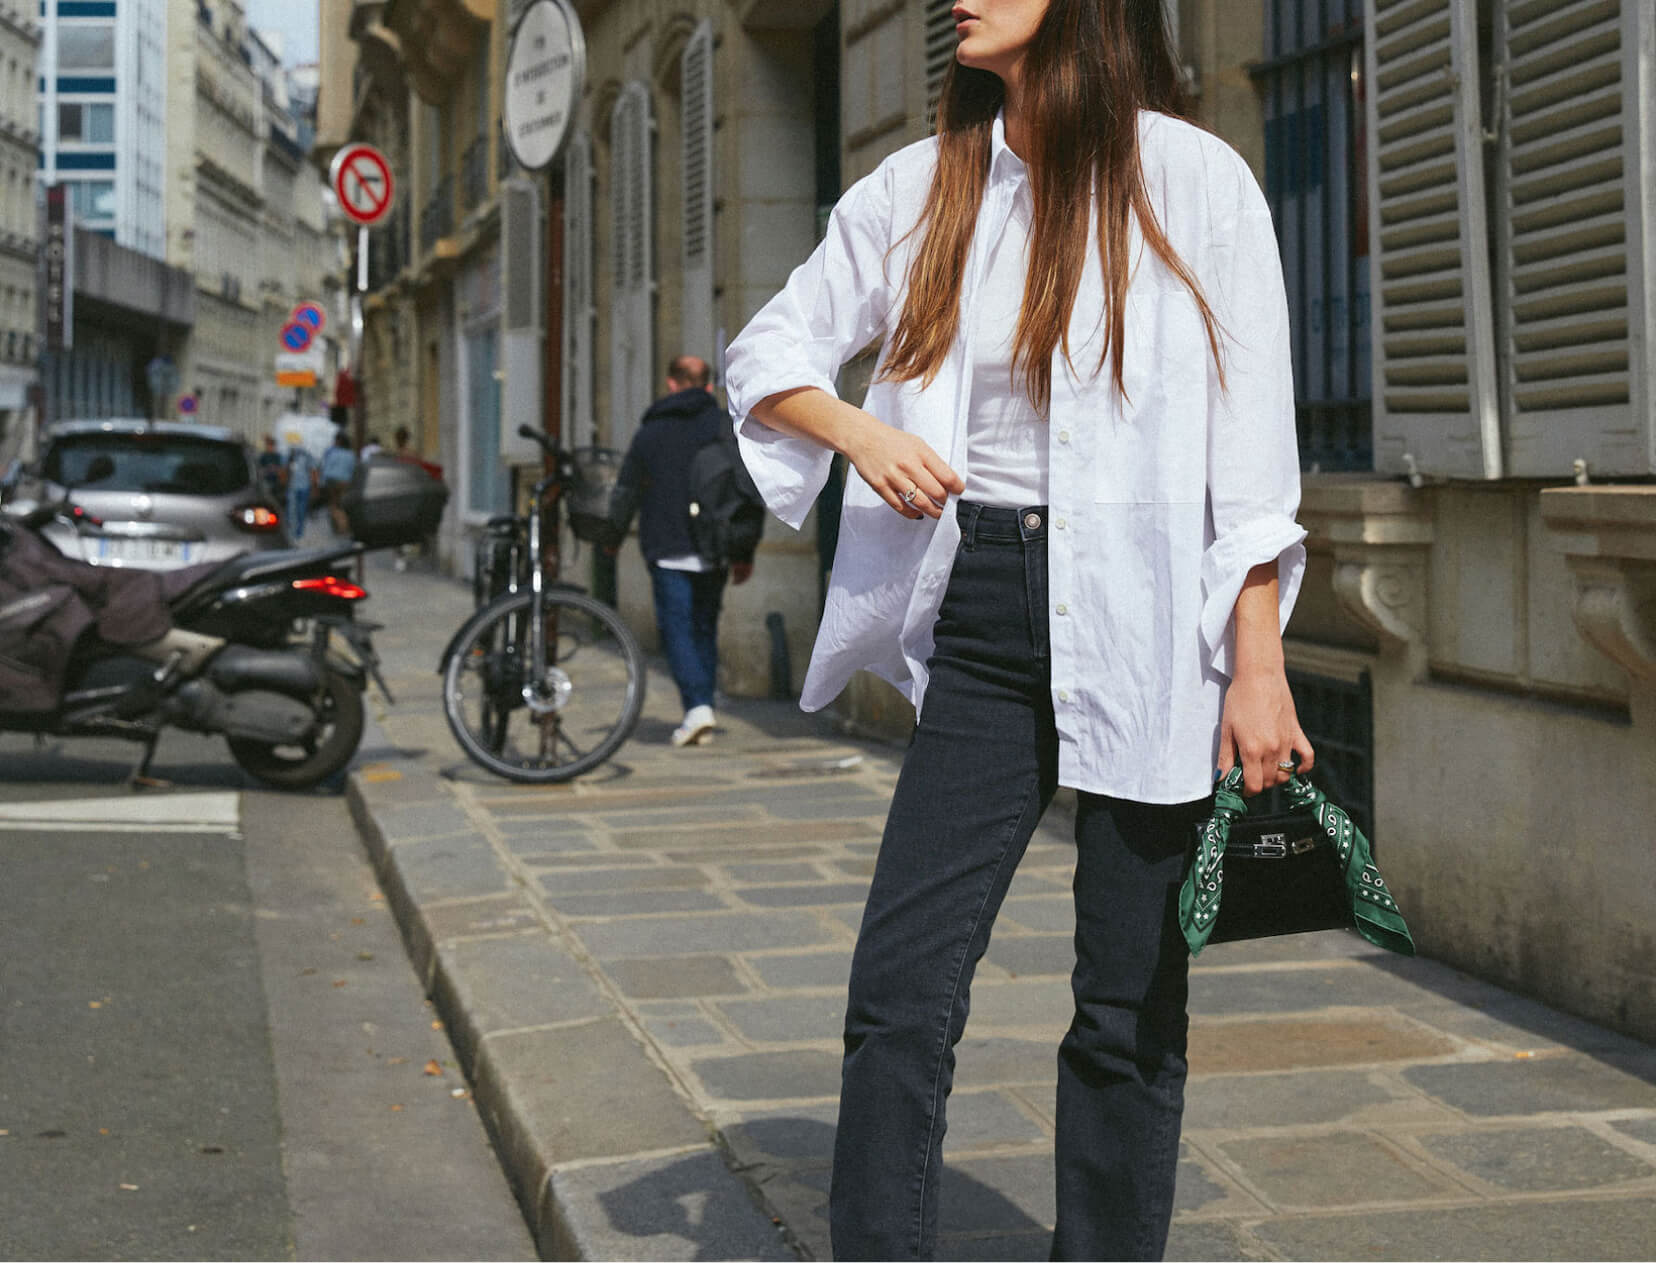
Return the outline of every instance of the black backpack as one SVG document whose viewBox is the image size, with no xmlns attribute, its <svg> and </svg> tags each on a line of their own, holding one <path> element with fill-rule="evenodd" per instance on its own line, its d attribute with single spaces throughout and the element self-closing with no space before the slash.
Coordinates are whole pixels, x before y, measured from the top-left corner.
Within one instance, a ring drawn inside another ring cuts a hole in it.
<svg viewBox="0 0 1656 1263">
<path fill-rule="evenodd" d="M 751 562 L 763 530 L 765 504 L 742 460 L 733 435 L 700 447 L 692 460 L 689 472 L 689 525 L 691 538 L 699 557 L 717 568 Z"/>
</svg>

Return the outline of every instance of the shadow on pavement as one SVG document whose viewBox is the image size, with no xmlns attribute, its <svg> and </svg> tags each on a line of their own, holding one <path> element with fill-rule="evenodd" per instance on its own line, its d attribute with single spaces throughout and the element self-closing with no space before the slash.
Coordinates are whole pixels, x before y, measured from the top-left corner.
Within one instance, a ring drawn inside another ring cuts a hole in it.
<svg viewBox="0 0 1656 1263">
<path fill-rule="evenodd" d="M 673 1257 L 696 1259 L 733 1258 L 729 1227 L 746 1217 L 731 1183 L 710 1168 L 708 1154 L 699 1153 L 661 1165 L 597 1195 L 610 1231 L 622 1239 L 612 1242 L 618 1257 L 662 1257 L 645 1250 L 626 1251 L 624 1239 L 675 1237 L 691 1244 Z M 775 1115 L 740 1122 L 733 1137 L 739 1152 L 769 1154 L 746 1162 L 740 1168 L 747 1179 L 763 1188 L 807 1247 L 827 1258 L 827 1197 L 834 1128 L 816 1118 Z M 1001 1192 L 951 1163 L 944 1169 L 938 1257 L 954 1259 L 1046 1259 L 1050 1245 L 1050 1230 Z"/>
<path fill-rule="evenodd" d="M 1462 1007 L 1497 1029 L 1504 1027 L 1582 1054 L 1652 1084 L 1656 1084 L 1656 1047 L 1591 1021 L 1551 1007 L 1541 1001 L 1503 990 L 1499 983 L 1485 981 L 1440 962 L 1421 957 L 1409 959 L 1383 952 L 1363 957 L 1364 963 L 1441 997 L 1444 1003 Z"/>
</svg>

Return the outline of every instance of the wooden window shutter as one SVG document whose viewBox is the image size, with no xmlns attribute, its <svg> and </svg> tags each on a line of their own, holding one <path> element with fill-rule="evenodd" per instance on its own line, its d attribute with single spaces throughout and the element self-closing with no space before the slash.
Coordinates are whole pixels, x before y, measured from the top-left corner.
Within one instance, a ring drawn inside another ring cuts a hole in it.
<svg viewBox="0 0 1656 1263">
<path fill-rule="evenodd" d="M 1652 162 L 1650 56 L 1653 17 L 1649 0 L 1500 0 L 1495 15 L 1499 144 L 1497 211 L 1502 386 L 1507 405 L 1507 472 L 1516 477 L 1568 477 L 1577 458 L 1599 475 L 1646 475 L 1656 471 L 1651 444 L 1653 395 L 1651 341 Z"/>
<path fill-rule="evenodd" d="M 1495 348 L 1475 12 L 1465 0 L 1363 0 L 1367 27 L 1367 87 L 1373 311 L 1376 334 L 1374 362 L 1374 445 L 1377 470 L 1489 479 L 1502 476 Z"/>
<path fill-rule="evenodd" d="M 935 129 L 936 116 L 944 78 L 949 66 L 954 60 L 959 41 L 952 12 L 956 0 L 927 0 L 924 31 L 924 58 L 926 93 L 926 118 L 928 134 Z"/>
<path fill-rule="evenodd" d="M 645 84 L 635 81 L 625 85 L 615 104 L 611 120 L 611 183 L 613 255 L 611 337 L 610 441 L 614 446 L 625 447 L 654 394 L 655 379 L 653 342 L 654 268 L 652 245 L 653 214 L 651 170 L 653 162 L 649 92 Z"/>
<path fill-rule="evenodd" d="M 714 211 L 714 43 L 712 22 L 702 21 L 688 41 L 681 57 L 683 206 L 683 294 L 681 351 L 704 357 L 711 363 L 716 359 L 715 336 Z"/>
<path fill-rule="evenodd" d="M 563 434 L 568 444 L 594 442 L 593 387 L 593 330 L 595 310 L 592 192 L 593 176 L 590 136 L 580 130 L 571 136 L 565 156 L 564 243 L 564 309 Z"/>
</svg>

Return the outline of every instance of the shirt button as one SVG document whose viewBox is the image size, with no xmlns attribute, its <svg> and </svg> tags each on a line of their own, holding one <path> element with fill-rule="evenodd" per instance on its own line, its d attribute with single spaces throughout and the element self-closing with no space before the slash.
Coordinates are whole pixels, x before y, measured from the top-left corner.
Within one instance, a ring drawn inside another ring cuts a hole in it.
<svg viewBox="0 0 1656 1263">
<path fill-rule="evenodd" d="M 1071 699 L 1068 690 L 1060 689 L 1057 695 L 1060 702 L 1066 703 Z"/>
<path fill-rule="evenodd" d="M 1057 614 L 1061 616 L 1067 615 L 1067 604 L 1061 603 L 1057 605 L 1056 610 Z"/>
<path fill-rule="evenodd" d="M 1068 443 L 1070 439 L 1070 432 L 1066 429 L 1059 431 L 1058 436 L 1060 443 Z"/>
<path fill-rule="evenodd" d="M 1059 530 L 1063 530 L 1067 528 L 1067 520 L 1063 518 L 1056 518 L 1053 525 Z"/>
</svg>

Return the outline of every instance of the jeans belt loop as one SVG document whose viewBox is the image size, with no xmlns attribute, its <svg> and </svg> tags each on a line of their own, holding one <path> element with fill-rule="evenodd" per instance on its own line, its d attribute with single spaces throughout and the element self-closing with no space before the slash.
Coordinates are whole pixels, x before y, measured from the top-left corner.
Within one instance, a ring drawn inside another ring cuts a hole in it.
<svg viewBox="0 0 1656 1263">
<path fill-rule="evenodd" d="M 957 517 L 961 520 L 963 542 L 969 551 L 975 547 L 976 531 L 980 514 L 980 506 L 972 502 L 958 501 Z"/>
</svg>

